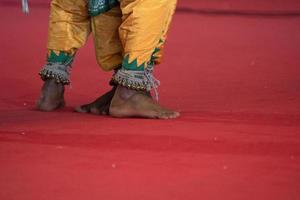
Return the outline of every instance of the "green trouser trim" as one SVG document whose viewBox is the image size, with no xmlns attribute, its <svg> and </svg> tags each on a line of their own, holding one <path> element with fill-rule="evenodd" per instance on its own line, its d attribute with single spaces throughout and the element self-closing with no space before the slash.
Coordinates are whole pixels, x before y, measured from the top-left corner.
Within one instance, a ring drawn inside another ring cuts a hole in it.
<svg viewBox="0 0 300 200">
<path fill-rule="evenodd" d="M 156 62 L 154 61 L 158 58 L 154 55 L 160 51 L 160 49 L 159 48 L 155 48 L 155 49 L 151 57 L 151 61 L 149 62 L 154 63 Z"/>
<path fill-rule="evenodd" d="M 145 63 L 142 63 L 142 64 L 138 66 L 138 64 L 137 59 L 134 59 L 130 64 L 129 59 L 129 55 L 126 55 L 123 60 L 122 64 L 122 68 L 126 70 L 139 71 L 144 71 L 145 69 Z M 160 51 L 160 49 L 159 48 L 155 48 L 152 54 L 149 63 L 148 61 L 148 65 L 154 65 L 155 61 L 158 58 L 154 55 Z"/>
<path fill-rule="evenodd" d="M 122 68 L 126 70 L 140 71 L 144 71 L 145 69 L 145 63 L 142 63 L 142 64 L 138 66 L 138 64 L 137 59 L 134 59 L 130 64 L 129 61 L 129 54 L 125 56 L 122 63 Z M 161 49 L 156 47 L 153 51 L 153 52 L 149 61 L 148 60 L 148 65 L 154 65 L 157 58 L 155 55 L 160 51 L 161 51 Z M 162 39 L 160 39 L 158 43 L 159 44 L 165 43 L 164 42 L 164 40 Z"/>
<path fill-rule="evenodd" d="M 117 0 L 88 0 L 88 11 L 90 16 L 96 16 L 100 14 L 104 13 L 108 11 L 114 7 L 118 6 L 119 5 L 119 1 Z"/>
<path fill-rule="evenodd" d="M 59 52 L 58 56 L 53 50 L 50 50 L 50 54 L 48 54 L 47 58 L 47 62 L 53 63 L 57 63 L 65 65 L 69 65 L 73 62 L 74 56 L 75 55 L 71 55 L 63 51 L 59 51 Z"/>
<path fill-rule="evenodd" d="M 129 59 L 129 55 L 126 55 L 123 60 L 122 64 L 122 68 L 127 70 L 138 71 L 144 71 L 145 67 L 145 63 L 142 64 L 138 66 L 138 64 L 137 59 L 134 59 L 130 64 Z"/>
</svg>

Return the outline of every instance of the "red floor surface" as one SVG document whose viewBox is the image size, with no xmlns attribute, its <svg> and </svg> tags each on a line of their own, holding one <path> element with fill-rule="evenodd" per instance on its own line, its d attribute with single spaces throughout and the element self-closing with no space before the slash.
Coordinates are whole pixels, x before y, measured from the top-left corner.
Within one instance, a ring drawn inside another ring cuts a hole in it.
<svg viewBox="0 0 300 200">
<path fill-rule="evenodd" d="M 35 111 L 34 106 L 42 83 L 37 74 L 44 62 L 46 49 L 48 9 L 42 6 L 33 7 L 29 16 L 22 15 L 19 7 L 2 3 L 0 9 L 1 30 L 0 35 L 1 94 L 0 103 L 0 200 L 115 200 L 119 199 L 134 200 L 270 200 L 300 200 L 300 24 L 300 17 L 277 17 L 202 15 L 179 12 L 175 16 L 167 47 L 165 61 L 161 66 L 157 67 L 156 74 L 162 83 L 159 91 L 162 104 L 182 111 L 182 115 L 179 119 L 166 121 L 139 119 L 115 119 L 108 117 L 79 114 L 72 112 L 73 107 L 91 100 L 108 89 L 110 73 L 106 74 L 96 65 L 92 40 L 78 53 L 72 73 L 72 88 L 66 90 L 68 107 L 61 111 L 46 113 Z M 292 10 L 299 9 L 297 1 L 289 0 L 283 5 L 282 1 L 250 1 L 249 8 L 273 8 L 270 10 Z M 242 1 L 229 1 L 233 4 L 205 0 L 200 4 L 196 1 L 187 0 L 179 5 L 197 8 L 208 8 L 218 5 L 222 8 L 248 8 Z"/>
</svg>

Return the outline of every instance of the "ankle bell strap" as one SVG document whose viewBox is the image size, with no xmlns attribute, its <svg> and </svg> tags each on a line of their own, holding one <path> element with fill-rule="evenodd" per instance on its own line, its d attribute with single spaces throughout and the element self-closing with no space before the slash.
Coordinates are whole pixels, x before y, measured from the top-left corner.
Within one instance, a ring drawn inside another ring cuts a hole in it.
<svg viewBox="0 0 300 200">
<path fill-rule="evenodd" d="M 55 79 L 57 83 L 61 83 L 65 85 L 71 84 L 69 79 L 71 67 L 70 65 L 58 64 L 60 63 L 54 63 L 48 62 L 42 69 L 39 73 L 39 74 L 41 77 L 41 79 L 45 81 L 47 79 Z"/>
<path fill-rule="evenodd" d="M 116 72 L 113 76 L 112 78 L 112 82 L 116 84 L 121 85 L 130 89 L 141 91 L 149 91 L 154 90 L 156 100 L 158 101 L 158 93 L 157 89 L 160 84 L 160 81 L 156 79 L 153 75 L 152 70 L 153 72 L 153 68 L 154 67 L 150 66 L 144 71 L 137 71 L 121 69 Z"/>
</svg>

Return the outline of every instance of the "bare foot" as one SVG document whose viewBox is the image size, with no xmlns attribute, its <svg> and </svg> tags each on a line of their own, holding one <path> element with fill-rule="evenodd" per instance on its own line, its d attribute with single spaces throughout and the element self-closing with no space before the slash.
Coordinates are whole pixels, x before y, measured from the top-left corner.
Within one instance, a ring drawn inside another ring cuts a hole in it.
<svg viewBox="0 0 300 200">
<path fill-rule="evenodd" d="M 117 87 L 113 87 L 112 90 L 111 90 L 98 98 L 93 102 L 88 104 L 82 105 L 78 107 L 75 108 L 75 111 L 81 113 L 90 113 L 98 115 L 108 115 L 109 113 L 109 109 L 110 103 L 114 95 L 116 88 Z"/>
<path fill-rule="evenodd" d="M 55 79 L 47 79 L 44 83 L 41 90 L 41 94 L 40 98 L 37 103 L 37 108 L 42 111 L 52 111 L 65 106 L 64 93 L 64 85 L 61 83 L 57 83 Z"/>
<path fill-rule="evenodd" d="M 116 117 L 122 118 L 131 117 L 154 118 L 159 119 L 171 119 L 179 117 L 180 113 L 162 107 L 151 98 L 146 92 L 142 92 L 128 89 L 122 86 L 118 86 L 111 102 L 109 112 L 111 116 Z"/>
</svg>

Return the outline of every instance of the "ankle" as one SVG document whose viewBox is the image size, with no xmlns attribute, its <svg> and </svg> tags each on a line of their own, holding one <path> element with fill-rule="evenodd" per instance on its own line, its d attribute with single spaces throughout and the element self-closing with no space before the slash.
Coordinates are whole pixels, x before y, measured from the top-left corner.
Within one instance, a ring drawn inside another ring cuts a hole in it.
<svg viewBox="0 0 300 200">
<path fill-rule="evenodd" d="M 116 90 L 115 95 L 117 97 L 121 100 L 126 100 L 130 98 L 134 95 L 138 93 L 138 91 L 126 88 L 127 87 L 121 86 L 119 85 Z"/>
</svg>

